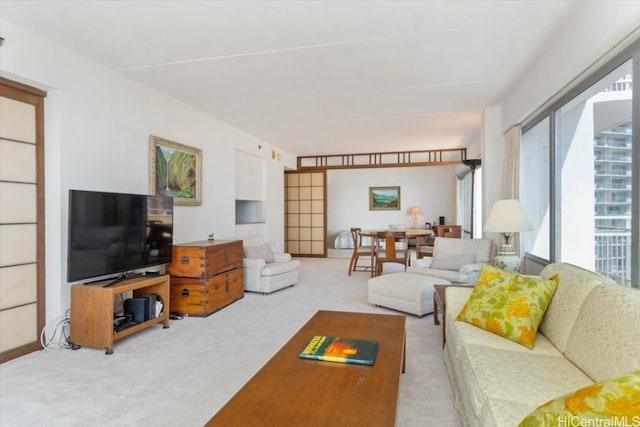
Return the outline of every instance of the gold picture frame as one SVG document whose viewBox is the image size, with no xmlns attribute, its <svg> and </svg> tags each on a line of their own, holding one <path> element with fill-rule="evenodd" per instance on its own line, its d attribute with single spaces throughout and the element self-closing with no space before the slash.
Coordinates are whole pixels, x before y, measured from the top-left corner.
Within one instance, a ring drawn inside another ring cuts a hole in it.
<svg viewBox="0 0 640 427">
<path fill-rule="evenodd" d="M 375 211 L 376 210 L 401 210 L 401 197 L 400 186 L 387 186 L 385 187 L 369 187 L 369 210 Z"/>
<path fill-rule="evenodd" d="M 151 135 L 150 140 L 150 194 L 173 197 L 175 205 L 187 205 L 196 206 L 202 204 L 202 150 Z"/>
</svg>

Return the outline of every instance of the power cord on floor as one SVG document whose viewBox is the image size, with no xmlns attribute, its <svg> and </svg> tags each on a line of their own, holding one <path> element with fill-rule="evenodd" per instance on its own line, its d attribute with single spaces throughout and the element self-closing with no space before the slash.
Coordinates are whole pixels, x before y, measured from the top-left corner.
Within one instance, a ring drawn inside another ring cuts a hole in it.
<svg viewBox="0 0 640 427">
<path fill-rule="evenodd" d="M 47 324 L 42 330 L 40 336 L 40 340 L 42 347 L 48 350 L 71 349 L 72 347 L 70 340 L 70 310 L 68 309 L 63 316 L 59 316 L 54 322 L 53 326 L 49 327 Z M 50 336 L 47 336 L 47 330 L 52 329 Z"/>
</svg>

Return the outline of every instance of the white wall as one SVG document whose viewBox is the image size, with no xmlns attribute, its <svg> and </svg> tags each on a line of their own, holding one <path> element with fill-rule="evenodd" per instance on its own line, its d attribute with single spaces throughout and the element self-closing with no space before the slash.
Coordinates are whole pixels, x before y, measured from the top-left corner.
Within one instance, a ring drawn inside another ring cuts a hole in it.
<svg viewBox="0 0 640 427">
<path fill-rule="evenodd" d="M 0 23 L 6 43 L 0 50 L 0 75 L 47 90 L 48 94 L 45 102 L 46 250 L 46 293 L 47 319 L 60 315 L 70 306 L 70 286 L 66 281 L 68 189 L 82 189 L 146 194 L 149 190 L 149 135 L 155 135 L 203 150 L 203 204 L 199 207 L 177 206 L 175 210 L 175 243 L 204 239 L 212 231 L 220 239 L 236 236 L 235 215 L 235 150 L 240 149 L 255 156 L 267 157 L 275 147 L 198 111 L 176 100 L 126 78 L 99 64 L 39 37 L 3 19 Z M 267 184 L 267 198 L 277 198 L 274 202 L 268 201 L 268 220 L 279 217 L 279 224 L 266 226 L 267 239 L 283 243 L 282 176 L 285 167 L 294 167 L 293 156 L 283 152 L 282 160 L 269 160 L 267 176 L 278 182 Z"/>
<path fill-rule="evenodd" d="M 368 169 L 330 170 L 327 173 L 327 203 L 328 207 L 327 218 L 328 246 L 332 247 L 336 234 L 355 226 L 365 229 L 375 229 L 386 228 L 390 224 L 404 224 L 410 228 L 413 223 L 413 217 L 407 213 L 411 206 L 419 206 L 423 213 L 416 218 L 417 225 L 424 227 L 425 222 L 432 222 L 440 216 L 445 216 L 447 223 L 455 222 L 456 173 L 461 166 L 432 166 L 426 167 L 386 168 Z M 369 188 L 377 186 L 401 186 L 401 210 L 369 211 Z"/>
<path fill-rule="evenodd" d="M 623 47 L 622 41 L 628 36 L 637 37 L 640 33 L 640 1 L 588 1 L 581 3 L 567 19 L 566 24 L 557 34 L 552 34 L 543 50 L 533 57 L 530 64 L 512 88 L 505 92 L 502 102 L 502 127 L 503 131 L 520 122 L 576 78 L 589 67 L 600 59 L 613 55 Z"/>
<path fill-rule="evenodd" d="M 565 24 L 558 33 L 550 35 L 548 42 L 540 52 L 532 57 L 530 64 L 517 80 L 494 105 L 485 110 L 483 120 L 482 141 L 484 218 L 487 218 L 494 202 L 500 198 L 503 163 L 504 141 L 503 134 L 516 124 L 520 124 L 547 102 L 575 85 L 589 73 L 588 67 L 597 66 L 620 51 L 640 34 L 640 1 L 591 1 L 580 3 L 566 19 Z M 490 233 L 489 237 L 498 239 L 498 234 Z"/>
<path fill-rule="evenodd" d="M 283 252 L 284 248 L 284 173 L 285 165 L 295 165 L 296 158 L 292 157 L 287 161 L 284 158 L 268 159 L 266 163 L 267 193 L 269 196 L 266 201 L 265 212 L 266 230 L 265 239 L 270 243 L 273 250 Z"/>
<path fill-rule="evenodd" d="M 504 153 L 504 138 L 501 132 L 500 127 L 501 111 L 499 107 L 492 107 L 486 109 L 483 114 L 482 149 L 483 153 L 482 160 L 482 196 L 483 200 L 482 207 L 482 218 L 487 219 L 494 203 L 502 198 L 501 194 L 502 190 L 502 173 Z M 483 237 L 494 239 L 497 248 L 502 243 L 499 233 L 483 233 Z"/>
</svg>

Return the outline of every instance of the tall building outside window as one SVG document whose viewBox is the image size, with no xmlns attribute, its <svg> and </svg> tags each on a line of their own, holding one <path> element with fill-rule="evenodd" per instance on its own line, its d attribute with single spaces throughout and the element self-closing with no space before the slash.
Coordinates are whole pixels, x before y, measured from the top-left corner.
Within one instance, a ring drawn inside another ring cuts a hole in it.
<svg viewBox="0 0 640 427">
<path fill-rule="evenodd" d="M 632 89 L 631 60 L 621 66 L 565 104 L 555 112 L 556 130 L 555 134 L 556 222 L 555 237 L 558 259 L 598 271 L 622 284 L 631 286 L 631 248 L 632 106 Z"/>
<path fill-rule="evenodd" d="M 640 169 L 640 165 L 634 164 L 634 155 L 640 148 L 634 146 L 633 132 L 638 126 L 633 121 L 634 98 L 633 77 L 633 59 L 629 59 L 591 84 L 561 99 L 529 125 L 524 126 L 521 149 L 521 202 L 534 227 L 532 233 L 523 233 L 522 246 L 526 253 L 550 262 L 567 262 L 597 271 L 626 286 L 640 286 L 638 275 L 638 248 L 640 215 L 633 212 L 640 200 L 636 175 Z"/>
</svg>

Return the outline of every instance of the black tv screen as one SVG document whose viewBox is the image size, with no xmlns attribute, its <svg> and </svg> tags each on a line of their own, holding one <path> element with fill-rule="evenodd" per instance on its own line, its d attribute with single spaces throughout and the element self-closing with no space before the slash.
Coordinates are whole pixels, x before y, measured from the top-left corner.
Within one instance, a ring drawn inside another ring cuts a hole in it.
<svg viewBox="0 0 640 427">
<path fill-rule="evenodd" d="M 104 276 L 108 276 L 171 262 L 172 258 L 173 224 L 173 198 L 167 197 L 78 190 L 69 190 L 69 228 L 67 277 L 69 282 L 78 281 Z"/>
</svg>

